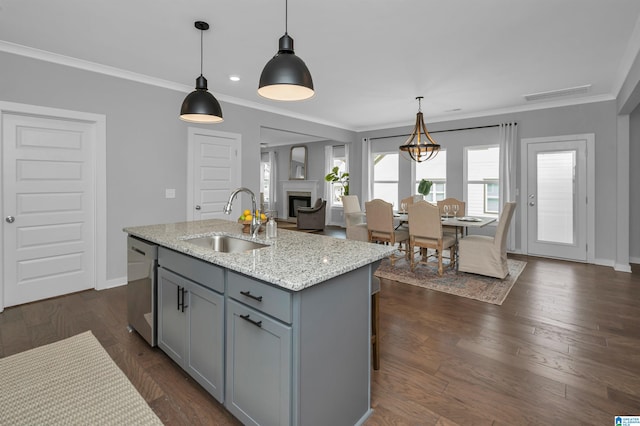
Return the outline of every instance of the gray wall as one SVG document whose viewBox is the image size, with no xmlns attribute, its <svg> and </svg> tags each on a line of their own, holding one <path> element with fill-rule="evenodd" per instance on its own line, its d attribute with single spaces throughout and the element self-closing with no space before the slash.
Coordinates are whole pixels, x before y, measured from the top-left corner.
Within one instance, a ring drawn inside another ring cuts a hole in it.
<svg viewBox="0 0 640 426">
<path fill-rule="evenodd" d="M 318 197 L 326 198 L 324 192 L 325 184 L 324 177 L 330 171 L 325 169 L 325 147 L 328 145 L 341 145 L 345 144 L 350 146 L 354 143 L 332 140 L 295 144 L 307 147 L 308 163 L 308 169 L 307 180 L 313 180 L 317 181 L 317 185 Z M 277 155 L 278 179 L 277 197 L 279 210 L 278 214 L 280 218 L 287 218 L 287 212 L 280 211 L 280 206 L 282 201 L 285 196 L 281 183 L 289 179 L 289 157 L 290 149 L 293 145 L 284 145 L 268 148 L 263 148 L 262 152 L 275 151 Z M 327 223 L 344 226 L 344 221 L 342 208 L 327 209 Z"/>
<path fill-rule="evenodd" d="M 130 81 L 11 54 L 0 52 L 0 100 L 12 102 L 101 114 L 106 115 L 107 151 L 107 278 L 113 285 L 126 276 L 126 244 L 122 227 L 156 223 L 166 223 L 186 220 L 187 127 L 192 125 L 178 119 L 179 108 L 186 93 Z M 225 122 L 205 128 L 242 134 L 242 184 L 257 192 L 259 188 L 260 134 L 261 126 L 320 136 L 337 141 L 353 141 L 355 136 L 353 132 L 222 102 Z M 176 188 L 176 199 L 165 199 L 164 188 Z M 249 200 L 242 199 L 243 207 L 249 207 Z M 317 166 L 310 166 L 311 172 Z"/>
<path fill-rule="evenodd" d="M 630 116 L 630 211 L 630 228 L 629 232 L 630 246 L 630 256 L 632 263 L 640 263 L 640 219 L 640 190 L 640 107 L 637 107 Z"/>
<path fill-rule="evenodd" d="M 596 212 L 595 217 L 595 258 L 598 263 L 613 265 L 616 251 L 616 222 L 611 220 L 612 206 L 616 206 L 616 152 L 617 140 L 616 117 L 616 101 L 601 102 L 476 118 L 427 124 L 429 131 L 445 130 L 490 125 L 505 122 L 518 122 L 518 138 L 544 137 L 590 133 L 595 133 Z M 436 142 L 449 143 L 456 150 L 463 143 L 474 144 L 473 132 L 455 132 L 454 136 L 439 134 L 433 135 Z M 407 134 L 411 131 L 411 126 L 358 133 L 358 140 L 388 135 Z M 462 158 L 448 151 L 448 175 L 454 170 L 460 169 L 459 176 L 453 177 L 457 181 L 462 177 Z M 639 195 L 632 184 L 630 194 L 632 204 L 637 206 Z M 355 194 L 360 194 L 362 186 L 360 180 L 356 183 L 354 178 L 351 191 Z M 517 232 L 516 243 L 520 249 L 520 218 L 515 215 Z M 359 142 L 354 144 L 353 151 L 358 151 L 354 158 L 362 157 L 362 146 Z M 517 152 L 518 170 L 516 180 L 518 188 L 520 187 L 520 152 Z M 361 162 L 351 163 L 352 171 L 361 173 Z M 637 162 L 638 164 L 638 146 L 632 148 Z M 630 243 L 637 249 L 638 241 Z M 408 122 L 412 121 L 414 117 L 408 117 Z M 452 162 L 457 157 L 457 162 Z"/>
</svg>

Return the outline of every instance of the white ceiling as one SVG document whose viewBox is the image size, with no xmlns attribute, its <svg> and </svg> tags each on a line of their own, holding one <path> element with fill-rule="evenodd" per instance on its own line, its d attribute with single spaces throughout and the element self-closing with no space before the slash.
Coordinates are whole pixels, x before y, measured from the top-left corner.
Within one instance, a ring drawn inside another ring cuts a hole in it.
<svg viewBox="0 0 640 426">
<path fill-rule="evenodd" d="M 206 20 L 212 28 L 204 34 L 204 73 L 210 89 L 219 100 L 258 107 L 352 130 L 365 130 L 412 124 L 417 110 L 416 95 L 425 96 L 422 109 L 428 122 L 557 104 L 614 98 L 638 49 L 633 42 L 638 36 L 634 31 L 640 15 L 640 0 L 290 0 L 288 33 L 295 39 L 295 53 L 305 61 L 313 76 L 317 95 L 308 101 L 288 103 L 265 100 L 256 94 L 261 68 L 276 53 L 278 40 L 284 32 L 285 0 L 121 0 L 99 1 L 75 0 L 0 0 L 0 49 L 41 57 L 44 53 L 23 48 L 28 47 L 110 67 L 149 77 L 148 81 L 186 91 L 193 89 L 200 65 L 200 32 L 193 27 L 194 20 Z M 592 85 L 587 93 L 526 103 L 523 95 L 585 85 Z M 233 74 L 241 76 L 240 82 L 231 82 L 228 77 Z M 68 58 L 54 57 L 55 61 L 70 62 Z"/>
</svg>

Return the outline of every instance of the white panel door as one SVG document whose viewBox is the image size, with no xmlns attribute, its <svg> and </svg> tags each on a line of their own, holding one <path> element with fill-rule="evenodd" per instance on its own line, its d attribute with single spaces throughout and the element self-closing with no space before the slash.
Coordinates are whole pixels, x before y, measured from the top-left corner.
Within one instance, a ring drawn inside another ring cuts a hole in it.
<svg viewBox="0 0 640 426">
<path fill-rule="evenodd" d="M 188 219 L 202 220 L 215 218 L 229 220 L 230 216 L 223 213 L 223 208 L 226 203 L 231 192 L 240 185 L 240 148 L 241 140 L 240 135 L 235 134 L 189 128 L 189 176 L 188 189 L 191 193 L 188 199 Z"/>
<path fill-rule="evenodd" d="M 527 237 L 528 245 L 527 250 L 529 254 L 581 261 L 587 261 L 587 244 L 588 240 L 587 215 L 587 143 L 584 139 L 531 143 L 527 145 L 528 172 L 527 183 Z"/>
<path fill-rule="evenodd" d="M 5 307 L 95 287 L 94 258 L 94 174 L 92 169 L 95 140 L 94 124 L 70 120 L 13 114 L 2 114 L 2 158 L 3 176 L 2 187 L 4 216 L 3 225 L 3 251 Z"/>
</svg>

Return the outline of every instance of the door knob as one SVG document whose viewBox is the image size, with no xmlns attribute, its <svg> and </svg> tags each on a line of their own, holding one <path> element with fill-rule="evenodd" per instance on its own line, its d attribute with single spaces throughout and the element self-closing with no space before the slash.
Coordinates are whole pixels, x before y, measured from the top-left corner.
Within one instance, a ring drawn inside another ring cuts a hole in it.
<svg viewBox="0 0 640 426">
<path fill-rule="evenodd" d="M 197 210 L 201 210 L 201 206 L 200 205 L 196 205 L 195 208 Z"/>
<path fill-rule="evenodd" d="M 9 223 L 13 223 L 15 220 L 16 219 L 12 216 L 7 216 L 5 219 L 6 222 Z"/>
</svg>

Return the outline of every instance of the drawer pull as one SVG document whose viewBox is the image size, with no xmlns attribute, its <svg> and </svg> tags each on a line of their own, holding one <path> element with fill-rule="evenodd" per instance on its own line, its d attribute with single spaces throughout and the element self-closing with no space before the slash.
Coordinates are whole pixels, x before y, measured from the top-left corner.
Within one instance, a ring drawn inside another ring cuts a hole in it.
<svg viewBox="0 0 640 426">
<path fill-rule="evenodd" d="M 255 321 L 251 319 L 249 314 L 245 315 L 240 315 L 241 318 L 251 323 L 256 326 L 261 328 L 262 326 L 262 321 Z"/>
<path fill-rule="evenodd" d="M 244 296 L 248 297 L 257 301 L 261 302 L 263 298 L 263 296 L 256 296 L 250 293 L 252 292 L 248 291 L 240 291 L 240 294 Z"/>
</svg>

